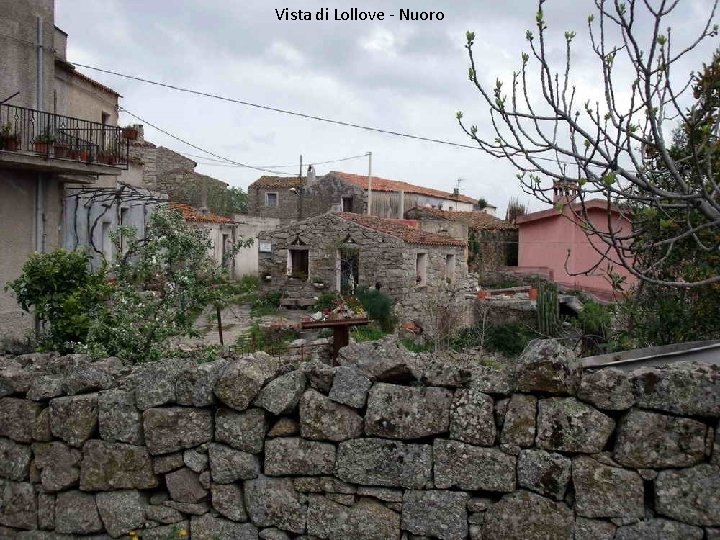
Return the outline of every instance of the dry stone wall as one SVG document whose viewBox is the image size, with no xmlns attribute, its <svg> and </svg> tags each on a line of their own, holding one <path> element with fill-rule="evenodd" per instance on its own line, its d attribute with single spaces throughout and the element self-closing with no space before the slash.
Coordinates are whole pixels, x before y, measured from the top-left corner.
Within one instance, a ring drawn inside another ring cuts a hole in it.
<svg viewBox="0 0 720 540">
<path fill-rule="evenodd" d="M 711 539 L 720 537 L 720 450 L 717 432 L 720 409 L 720 371 L 714 365 L 682 364 L 627 373 L 610 369 L 579 372 L 572 354 L 553 341 L 533 341 L 516 364 L 477 355 L 412 355 L 391 340 L 346 346 L 336 368 L 317 362 L 284 365 L 267 355 L 205 363 L 171 360 L 129 368 L 113 357 L 93 364 L 80 356 L 30 355 L 0 359 L 0 538 L 37 539 L 135 537 L 150 539 L 408 539 Z"/>
</svg>

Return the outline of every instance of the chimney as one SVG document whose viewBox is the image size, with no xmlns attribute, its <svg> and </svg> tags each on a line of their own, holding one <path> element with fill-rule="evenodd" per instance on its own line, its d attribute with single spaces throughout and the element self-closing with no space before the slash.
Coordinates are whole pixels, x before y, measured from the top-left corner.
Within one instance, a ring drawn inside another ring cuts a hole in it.
<svg viewBox="0 0 720 540">
<path fill-rule="evenodd" d="M 579 191 L 579 187 L 576 181 L 562 181 L 556 180 L 553 184 L 553 202 L 556 203 L 560 202 L 565 203 L 571 202 L 578 197 Z"/>
<path fill-rule="evenodd" d="M 316 181 L 315 170 L 313 165 L 309 165 L 307 169 L 307 174 L 306 185 L 309 186 L 315 182 Z"/>
</svg>

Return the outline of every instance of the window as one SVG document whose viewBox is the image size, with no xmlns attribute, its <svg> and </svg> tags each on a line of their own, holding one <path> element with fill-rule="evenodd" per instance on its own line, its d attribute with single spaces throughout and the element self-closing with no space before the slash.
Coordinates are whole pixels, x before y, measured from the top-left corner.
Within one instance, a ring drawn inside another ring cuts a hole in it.
<svg viewBox="0 0 720 540">
<path fill-rule="evenodd" d="M 353 212 L 353 197 L 351 196 L 349 197 L 342 197 L 341 202 L 341 208 L 342 212 Z"/>
<path fill-rule="evenodd" d="M 427 267 L 428 253 L 418 253 L 416 256 L 416 282 L 418 286 L 423 286 L 427 285 Z"/>
<path fill-rule="evenodd" d="M 455 275 L 455 271 L 456 257 L 454 254 L 447 254 L 445 260 L 445 272 L 446 282 L 450 283 L 454 282 Z"/>
<path fill-rule="evenodd" d="M 303 281 L 307 281 L 309 272 L 309 253 L 308 249 L 296 249 L 290 248 L 288 251 L 288 276 L 300 279 Z"/>
<path fill-rule="evenodd" d="M 276 193 L 266 193 L 265 197 L 266 199 L 266 207 L 271 208 L 276 208 L 278 205 L 278 194 Z"/>
</svg>

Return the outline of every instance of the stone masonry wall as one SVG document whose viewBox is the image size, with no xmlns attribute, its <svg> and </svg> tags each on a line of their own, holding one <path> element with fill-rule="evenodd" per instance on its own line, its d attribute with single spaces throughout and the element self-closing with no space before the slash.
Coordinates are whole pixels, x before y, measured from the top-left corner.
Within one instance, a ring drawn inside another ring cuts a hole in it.
<svg viewBox="0 0 720 540">
<path fill-rule="evenodd" d="M 287 365 L 261 353 L 249 358 L 201 363 L 171 360 L 129 368 L 113 357 L 93 364 L 78 356 L 30 355 L 0 359 L 0 539 L 118 538 L 171 539 L 401 539 L 714 539 L 720 536 L 720 443 L 716 434 L 720 408 L 720 370 L 714 365 L 681 364 L 626 373 L 610 369 L 580 373 L 571 354 L 553 341 L 533 341 L 516 365 L 466 354 L 463 358 L 410 354 L 392 341 L 352 345 L 342 350 L 339 368 L 315 362 Z"/>
</svg>

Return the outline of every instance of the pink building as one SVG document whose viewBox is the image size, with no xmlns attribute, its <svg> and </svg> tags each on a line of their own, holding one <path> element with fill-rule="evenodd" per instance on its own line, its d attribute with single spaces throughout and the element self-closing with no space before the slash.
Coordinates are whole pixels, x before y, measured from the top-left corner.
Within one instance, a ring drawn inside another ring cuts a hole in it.
<svg viewBox="0 0 720 540">
<path fill-rule="evenodd" d="M 609 270 L 626 278 L 622 289 L 627 290 L 637 279 L 617 262 L 617 254 L 607 253 L 613 261 L 604 261 L 589 275 L 575 275 L 593 268 L 602 258 L 598 251 L 604 253 L 608 246 L 600 239 L 592 236 L 588 238 L 577 222 L 571 209 L 567 204 L 561 213 L 555 208 L 532 213 L 518 218 L 517 223 L 519 231 L 518 273 L 546 275 L 559 284 L 595 293 L 602 297 L 612 297 L 614 292 L 608 276 Z M 607 231 L 608 220 L 607 203 L 601 200 L 592 200 L 585 203 L 589 220 L 598 230 Z M 626 233 L 630 231 L 630 222 L 616 211 L 612 212 L 611 219 L 613 229 Z M 579 203 L 572 203 L 573 208 L 578 212 L 580 207 Z"/>
</svg>

